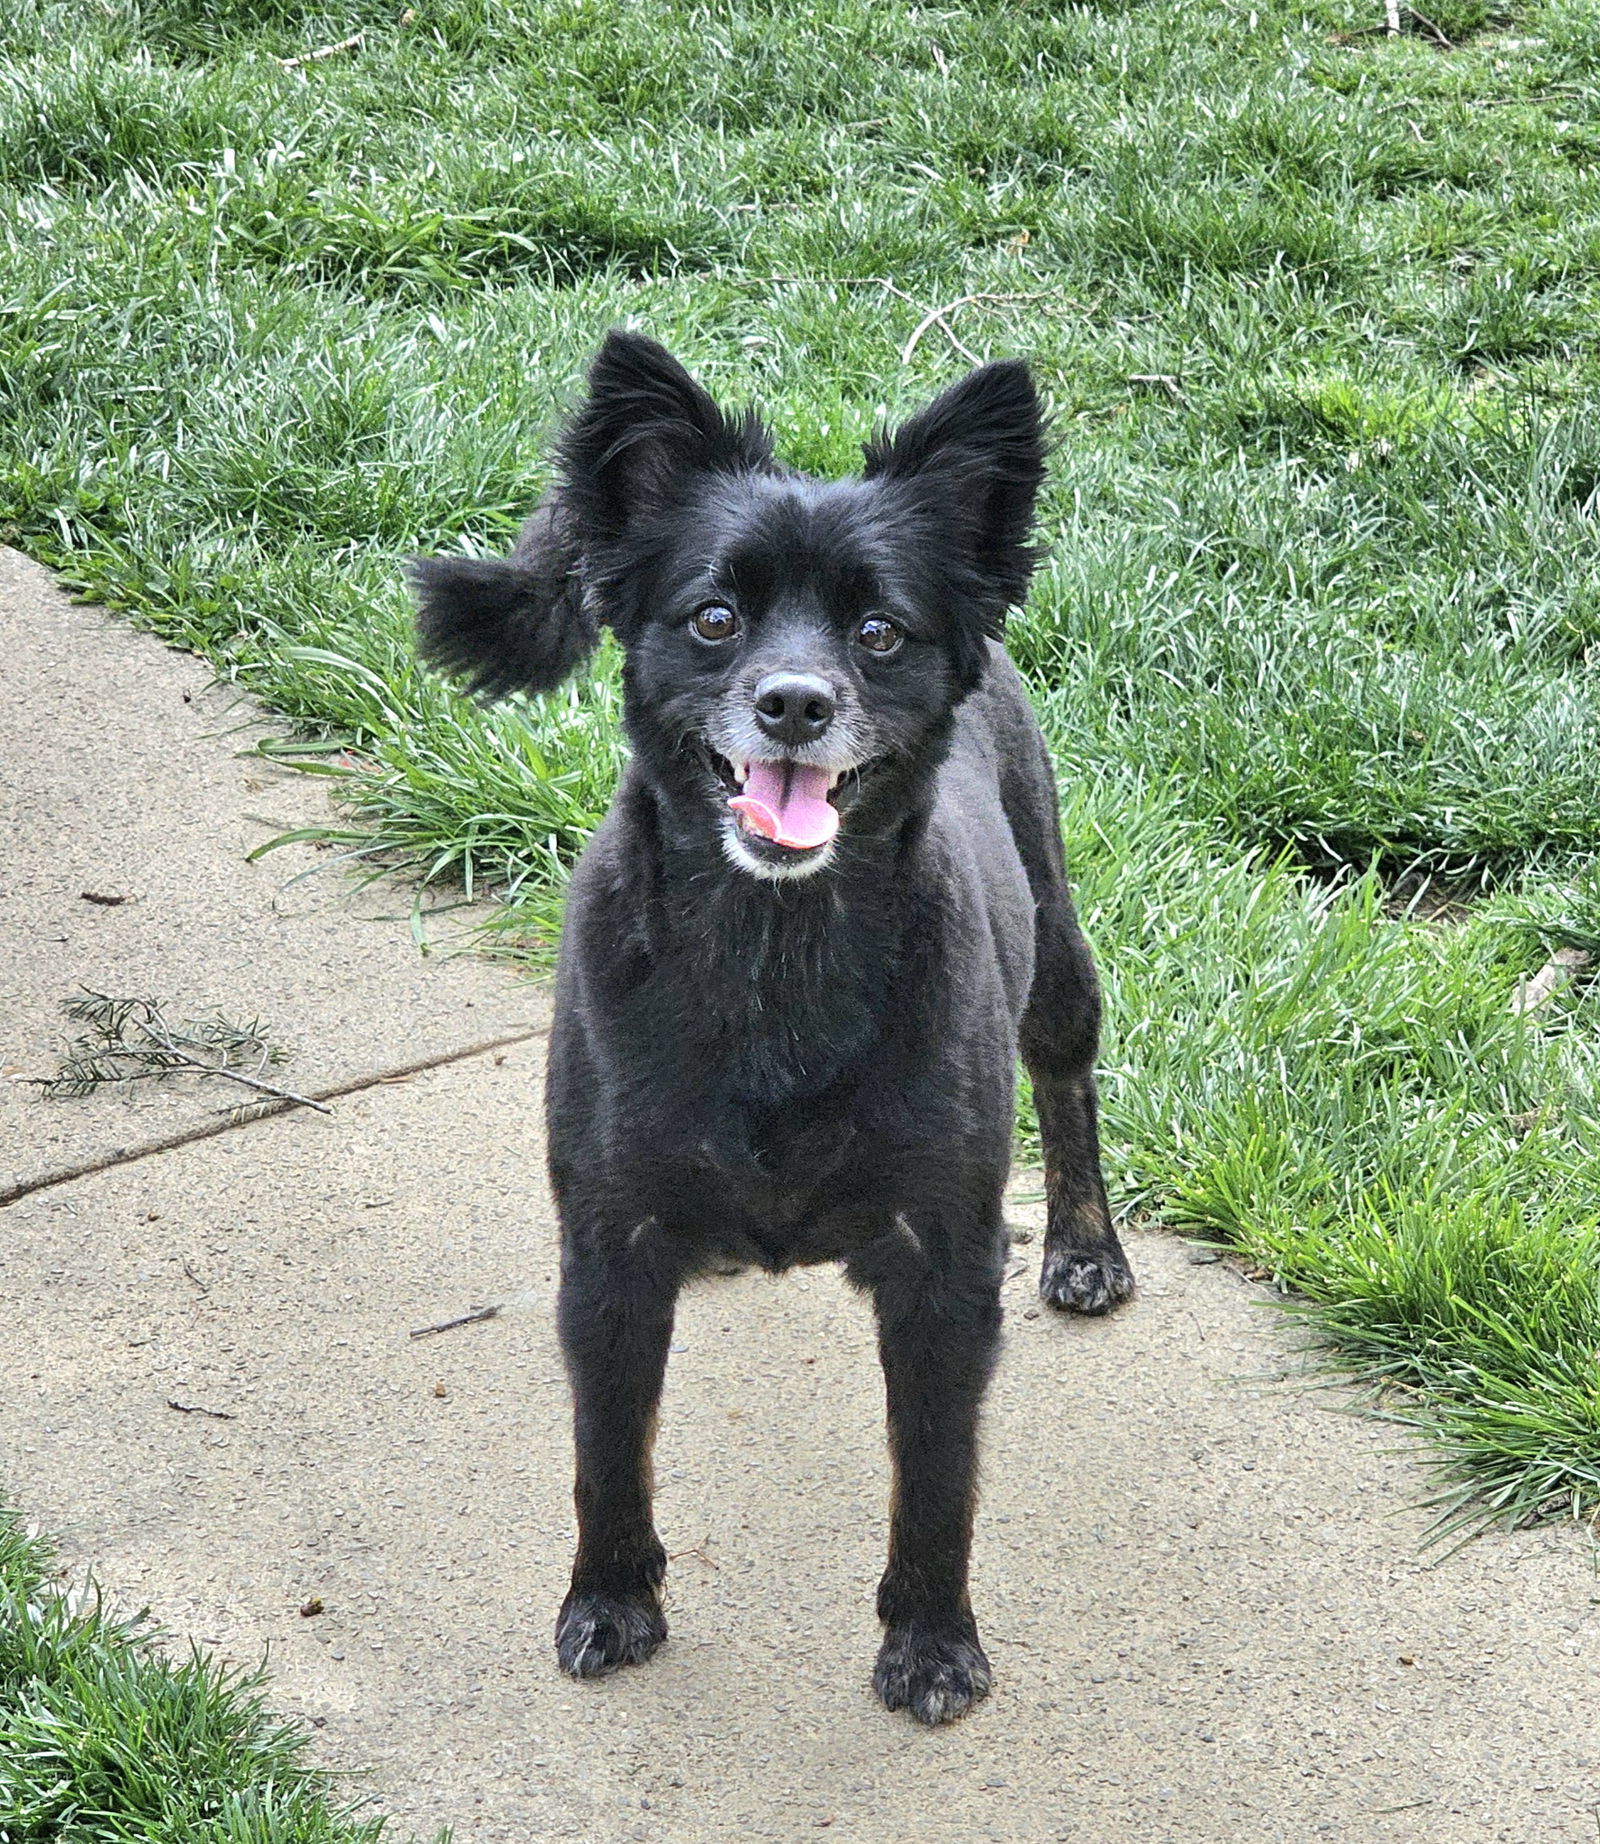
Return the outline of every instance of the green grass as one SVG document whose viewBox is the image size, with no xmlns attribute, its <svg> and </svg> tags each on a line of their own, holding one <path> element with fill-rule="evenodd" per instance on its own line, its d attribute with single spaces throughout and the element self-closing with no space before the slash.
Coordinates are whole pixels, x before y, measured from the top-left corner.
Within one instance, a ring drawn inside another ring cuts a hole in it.
<svg viewBox="0 0 1600 1844">
<path fill-rule="evenodd" d="M 65 1589 L 47 1549 L 0 1510 L 0 1837 L 8 1844 L 190 1844 L 201 1838 L 220 1844 L 379 1844 L 383 1821 L 361 1817 L 303 1762 L 304 1735 L 270 1718 L 261 1705 L 258 1674 L 231 1673 L 197 1652 L 178 1660 L 160 1650 L 140 1622 L 114 1619 L 91 1589 Z"/>
<path fill-rule="evenodd" d="M 510 935 L 551 925 L 564 869 L 603 810 L 620 759 L 614 662 L 560 697 L 480 713 L 416 670 L 398 564 L 411 549 L 503 546 L 543 484 L 548 432 L 605 326 L 627 319 L 666 339 L 721 394 L 763 402 L 791 459 L 819 470 L 853 467 L 862 438 L 984 354 L 1028 353 L 1055 405 L 1061 442 L 1041 516 L 1055 554 L 1012 633 L 1057 757 L 1074 871 L 1107 984 L 1106 1145 L 1118 1196 L 1169 1224 L 1242 1247 L 1300 1293 L 1334 1356 L 1432 1434 L 1468 1516 L 1600 1509 L 1600 992 L 1579 984 L 1527 1019 L 1510 999 L 1555 945 L 1600 940 L 1600 8 L 1590 0 L 1498 8 L 1438 0 L 1396 40 L 1367 0 L 929 7 L 424 0 L 415 5 L 15 0 L 0 38 L 0 530 L 292 716 L 349 798 L 348 850 L 501 894 Z M 278 62 L 362 31 L 360 47 L 289 71 Z"/>
</svg>

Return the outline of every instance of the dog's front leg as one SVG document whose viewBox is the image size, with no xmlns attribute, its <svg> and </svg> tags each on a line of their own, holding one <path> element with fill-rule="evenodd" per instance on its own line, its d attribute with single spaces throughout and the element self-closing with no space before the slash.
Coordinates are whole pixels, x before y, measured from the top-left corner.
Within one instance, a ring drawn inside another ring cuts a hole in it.
<svg viewBox="0 0 1600 1844">
<path fill-rule="evenodd" d="M 667 1557 L 653 1524 L 651 1452 L 673 1321 L 678 1278 L 653 1261 L 647 1238 L 566 1247 L 558 1305 L 559 1331 L 574 1395 L 578 1545 L 570 1587 L 557 1621 L 556 1644 L 560 1667 L 575 1677 L 590 1677 L 648 1659 L 667 1635 L 660 1602 Z"/>
<path fill-rule="evenodd" d="M 957 1718 L 989 1691 L 992 1673 L 978 1637 L 968 1593 L 968 1565 L 974 1513 L 979 1411 L 999 1347 L 1002 1231 L 996 1206 L 993 1223 L 971 1245 L 969 1230 L 961 1238 L 972 1252 L 955 1259 L 935 1226 L 906 1225 L 853 1266 L 852 1278 L 873 1293 L 886 1386 L 889 1442 L 894 1475 L 888 1564 L 878 1593 L 878 1610 L 887 1630 L 874 1673 L 874 1687 L 889 1710 L 904 1708 L 930 1726 Z"/>
</svg>

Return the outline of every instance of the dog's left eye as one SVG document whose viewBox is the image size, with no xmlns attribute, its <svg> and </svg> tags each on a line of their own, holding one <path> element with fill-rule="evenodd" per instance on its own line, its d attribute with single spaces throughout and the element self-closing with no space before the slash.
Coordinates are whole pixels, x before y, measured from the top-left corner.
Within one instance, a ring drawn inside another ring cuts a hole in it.
<svg viewBox="0 0 1600 1844">
<path fill-rule="evenodd" d="M 873 616 L 862 621 L 859 625 L 855 636 L 858 643 L 868 650 L 881 655 L 891 653 L 899 647 L 904 637 L 901 629 L 894 623 L 880 616 Z"/>
<path fill-rule="evenodd" d="M 729 607 L 713 604 L 700 609 L 691 619 L 689 624 L 693 632 L 701 639 L 714 642 L 730 639 L 739 631 L 738 616 Z"/>
</svg>

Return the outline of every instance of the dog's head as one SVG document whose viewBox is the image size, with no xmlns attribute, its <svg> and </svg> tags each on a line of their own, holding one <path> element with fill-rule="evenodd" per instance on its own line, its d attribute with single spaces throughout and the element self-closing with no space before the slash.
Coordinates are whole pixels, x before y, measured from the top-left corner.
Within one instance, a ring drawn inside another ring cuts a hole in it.
<svg viewBox="0 0 1600 1844">
<path fill-rule="evenodd" d="M 626 718 L 640 766 L 680 824 L 720 829 L 725 852 L 744 869 L 769 878 L 811 874 L 829 862 L 837 833 L 882 828 L 924 799 L 957 703 L 978 684 L 1008 609 L 1024 598 L 1037 555 L 1027 539 L 1044 461 L 1044 418 L 1027 370 L 1019 361 L 981 366 L 897 430 L 868 443 L 861 477 L 822 483 L 782 468 L 754 414 L 727 415 L 663 348 L 642 336 L 612 332 L 592 364 L 588 394 L 561 441 L 559 479 L 506 561 L 435 558 L 414 565 L 423 649 L 437 665 L 463 673 L 482 694 L 549 690 L 587 657 L 604 622 L 625 646 Z"/>
</svg>

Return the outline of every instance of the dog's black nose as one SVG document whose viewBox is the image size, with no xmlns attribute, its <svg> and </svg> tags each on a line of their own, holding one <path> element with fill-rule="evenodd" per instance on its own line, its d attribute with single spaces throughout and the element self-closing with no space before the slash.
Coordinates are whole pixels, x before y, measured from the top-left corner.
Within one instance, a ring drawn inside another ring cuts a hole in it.
<svg viewBox="0 0 1600 1844">
<path fill-rule="evenodd" d="M 764 677 L 755 688 L 754 707 L 759 725 L 765 734 L 775 741 L 793 746 L 805 744 L 821 737 L 833 719 L 836 707 L 832 687 L 819 676 L 790 672 L 778 672 Z"/>
</svg>

